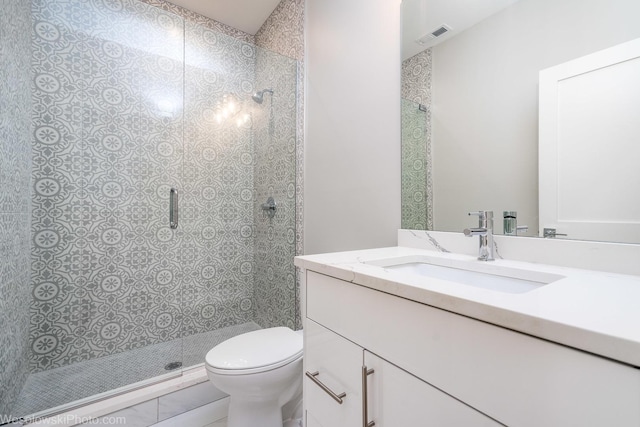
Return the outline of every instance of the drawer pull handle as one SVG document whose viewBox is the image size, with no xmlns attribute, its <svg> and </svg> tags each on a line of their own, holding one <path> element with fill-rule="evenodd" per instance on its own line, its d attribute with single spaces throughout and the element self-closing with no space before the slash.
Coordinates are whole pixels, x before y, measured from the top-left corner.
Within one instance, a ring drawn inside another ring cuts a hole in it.
<svg viewBox="0 0 640 427">
<path fill-rule="evenodd" d="M 374 373 L 374 369 L 368 369 L 365 365 L 362 368 L 362 400 L 363 418 L 362 416 L 363 423 L 363 427 L 370 427 L 375 426 L 375 421 L 368 421 L 368 387 L 367 380 L 368 376 Z"/>
<path fill-rule="evenodd" d="M 312 373 L 308 371 L 304 374 L 308 377 L 317 385 L 324 391 L 332 397 L 337 403 L 342 404 L 343 402 L 343 398 L 346 397 L 346 393 L 344 392 L 337 394 L 334 392 L 317 378 L 319 372 L 317 371 Z"/>
</svg>

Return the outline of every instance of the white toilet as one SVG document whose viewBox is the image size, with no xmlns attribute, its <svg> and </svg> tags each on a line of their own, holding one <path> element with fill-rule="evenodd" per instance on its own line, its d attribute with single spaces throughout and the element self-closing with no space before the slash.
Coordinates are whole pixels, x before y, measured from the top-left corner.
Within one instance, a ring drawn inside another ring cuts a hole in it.
<svg viewBox="0 0 640 427">
<path fill-rule="evenodd" d="M 295 400 L 302 400 L 302 380 L 303 340 L 301 331 L 295 332 L 285 327 L 276 327 L 251 332 L 236 336 L 219 344 L 207 353 L 205 365 L 209 379 L 218 389 L 230 395 L 230 402 L 228 420 L 228 427 L 283 427 L 283 405 L 292 410 L 297 406 Z M 285 420 L 294 414 L 284 414 Z"/>
</svg>

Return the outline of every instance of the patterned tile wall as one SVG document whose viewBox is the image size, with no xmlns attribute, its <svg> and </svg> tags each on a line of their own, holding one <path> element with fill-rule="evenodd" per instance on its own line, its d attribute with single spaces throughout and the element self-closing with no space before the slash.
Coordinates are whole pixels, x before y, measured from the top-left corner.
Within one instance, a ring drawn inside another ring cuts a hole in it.
<svg viewBox="0 0 640 427">
<path fill-rule="evenodd" d="M 401 228 L 406 229 L 414 229 L 423 230 L 432 228 L 432 211 L 428 204 L 429 196 L 427 196 L 431 177 L 427 172 L 430 168 L 430 153 L 427 144 L 427 125 L 430 112 L 420 110 L 418 103 L 402 99 L 401 106 L 401 131 L 402 135 L 401 166 L 402 171 L 401 184 Z"/>
<path fill-rule="evenodd" d="M 303 222 L 303 189 L 304 185 L 303 176 L 304 141 L 304 61 L 304 0 L 282 0 L 257 33 L 256 38 L 256 44 L 261 47 L 296 60 L 297 75 L 296 92 L 297 99 L 296 106 L 296 114 L 295 183 L 295 254 L 303 254 L 304 243 Z M 294 329 L 302 329 L 300 313 L 300 273 L 288 262 L 282 266 L 287 276 L 293 267 L 295 274 L 295 310 Z M 275 295 L 278 289 L 277 285 L 270 285 L 256 277 L 256 287 L 267 294 Z M 256 237 L 256 247 L 266 244 L 260 240 L 265 235 L 264 230 L 260 230 L 261 224 L 257 223 L 258 231 Z M 257 317 L 263 319 L 271 317 L 263 311 L 259 311 Z M 257 270 L 264 270 L 269 266 L 257 264 Z M 260 287 L 261 283 L 272 288 L 266 290 Z M 292 308 L 287 310 L 287 312 L 293 312 Z M 257 259 L 258 263 L 263 262 Z M 289 185 L 289 182 L 283 184 Z"/>
<path fill-rule="evenodd" d="M 259 90 L 266 88 L 273 88 L 273 96 L 265 96 L 264 102 L 258 106 L 255 116 L 255 179 L 256 209 L 254 213 L 255 221 L 255 281 L 256 322 L 264 327 L 285 326 L 296 329 L 296 284 L 293 260 L 296 248 L 296 112 L 296 82 L 297 61 L 258 47 L 256 66 L 256 83 Z M 278 205 L 275 216 L 271 219 L 259 206 L 272 196 Z"/>
<path fill-rule="evenodd" d="M 258 46 L 287 57 L 300 61 L 304 59 L 304 0 L 282 0 L 256 34 L 255 38 L 255 42 Z"/>
<path fill-rule="evenodd" d="M 402 64 L 402 162 L 402 178 L 401 185 L 402 211 L 401 228 L 406 229 L 424 229 L 431 230 L 433 226 L 433 196 L 431 142 L 431 86 L 432 58 L 431 49 L 428 49 L 406 60 Z M 420 104 L 427 110 L 423 112 L 418 108 Z"/>
<path fill-rule="evenodd" d="M 31 369 L 38 371 L 174 339 L 178 337 L 246 322 L 255 316 L 254 275 L 255 204 L 254 173 L 259 168 L 253 141 L 261 139 L 255 129 L 260 113 L 250 96 L 256 88 L 256 65 L 261 63 L 257 49 L 238 33 L 232 37 L 219 32 L 218 25 L 188 11 L 178 10 L 185 20 L 176 14 L 176 7 L 160 0 L 34 0 L 34 131 L 33 268 L 33 300 L 31 312 Z M 282 87 L 284 114 L 276 113 L 276 129 L 295 128 L 281 122 L 295 116 L 295 75 L 281 66 L 274 54 L 275 65 L 261 64 L 265 81 Z M 175 231 L 168 227 L 168 196 L 171 185 L 180 189 L 180 227 Z M 277 80 L 281 73 L 294 79 L 293 90 Z M 219 119 L 218 114 L 234 103 L 233 117 Z M 295 303 L 288 303 L 282 313 L 295 308 Z M 278 259 L 288 256 L 279 250 Z M 283 171 L 274 176 L 281 181 Z"/>
<path fill-rule="evenodd" d="M 34 297 L 31 310 L 31 369 L 38 371 L 165 341 L 180 336 L 182 318 L 180 285 L 182 272 L 180 264 L 182 233 L 177 233 L 167 227 L 168 193 L 170 185 L 181 186 L 182 158 L 183 23 L 179 17 L 131 0 L 48 1 L 34 0 L 33 5 L 34 136 L 33 147 L 34 166 L 32 280 Z"/>
<path fill-rule="evenodd" d="M 432 50 L 428 49 L 402 62 L 402 72 L 401 77 L 402 81 L 401 88 L 401 98 L 425 105 L 431 105 L 431 89 L 432 67 Z"/>
<path fill-rule="evenodd" d="M 2 2 L 0 18 L 0 180 L 2 187 L 0 194 L 0 314 L 0 410 L 0 416 L 9 416 L 11 407 L 20 392 L 28 374 L 29 343 L 28 338 L 29 324 L 28 311 L 30 296 L 29 290 L 30 240 L 29 226 L 31 214 L 30 194 L 31 190 L 31 153 L 30 42 L 31 14 L 29 2 L 18 0 L 7 0 Z"/>
<path fill-rule="evenodd" d="M 185 238 L 182 247 L 183 258 L 184 330 L 187 335 L 246 322 L 253 318 L 254 226 L 254 147 L 251 116 L 252 116 L 256 53 L 256 46 L 186 21 L 185 116 L 185 149 L 184 186 L 182 206 Z M 224 119 L 224 108 L 229 111 Z"/>
<path fill-rule="evenodd" d="M 297 61 L 297 96 L 296 139 L 296 249 L 295 251 L 296 255 L 304 255 L 304 153 L 304 78 L 305 74 L 304 67 L 304 61 Z M 296 320 L 296 330 L 302 329 L 301 293 L 302 279 L 301 271 L 296 268 Z"/>
<path fill-rule="evenodd" d="M 142 2 L 147 4 L 175 14 L 192 23 L 200 25 L 216 32 L 222 33 L 248 43 L 255 44 L 255 37 L 240 30 L 222 23 L 206 17 L 187 9 L 164 0 L 139 0 Z"/>
</svg>

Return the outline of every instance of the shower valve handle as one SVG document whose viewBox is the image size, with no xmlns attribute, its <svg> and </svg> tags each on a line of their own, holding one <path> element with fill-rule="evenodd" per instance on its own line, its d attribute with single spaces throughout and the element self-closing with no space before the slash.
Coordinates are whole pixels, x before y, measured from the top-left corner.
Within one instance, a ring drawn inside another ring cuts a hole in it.
<svg viewBox="0 0 640 427">
<path fill-rule="evenodd" d="M 275 216 L 276 208 L 277 210 L 277 205 L 273 197 L 269 197 L 266 202 L 261 205 L 261 209 L 266 212 L 269 217 L 272 218 Z"/>
</svg>

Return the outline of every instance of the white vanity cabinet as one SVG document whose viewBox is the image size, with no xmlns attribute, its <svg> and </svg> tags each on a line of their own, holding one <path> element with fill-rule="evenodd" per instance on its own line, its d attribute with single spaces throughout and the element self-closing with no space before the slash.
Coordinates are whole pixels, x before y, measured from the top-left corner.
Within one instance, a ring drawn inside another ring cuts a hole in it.
<svg viewBox="0 0 640 427">
<path fill-rule="evenodd" d="M 361 371 L 363 360 L 363 349 L 350 341 L 312 321 L 307 319 L 304 331 L 305 337 L 304 376 L 304 399 L 307 417 L 307 426 L 315 425 L 325 427 L 350 426 L 362 426 L 361 418 L 362 414 Z M 313 373 L 315 381 L 310 378 Z"/>
<path fill-rule="evenodd" d="M 431 425 L 456 427 L 463 426 L 500 426 L 496 422 L 394 365 L 371 353 L 307 318 L 306 330 L 307 336 L 305 378 L 305 394 L 307 426 L 327 427 L 350 426 L 361 427 L 375 420 L 375 426 L 382 427 Z M 367 422 L 362 421 L 368 407 Z"/>
<path fill-rule="evenodd" d="M 368 420 L 373 420 L 378 427 L 416 426 L 432 425 L 442 427 L 478 426 L 487 427 L 502 425 L 396 366 L 365 350 L 364 355 L 364 365 L 371 374 L 367 377 L 368 403 Z"/>
<path fill-rule="evenodd" d="M 316 377 L 337 394 L 346 393 L 341 406 L 309 377 L 305 377 L 305 403 L 307 427 L 367 426 L 363 414 L 365 399 L 368 406 L 367 422 L 390 427 L 416 425 L 459 426 L 487 426 L 498 425 L 539 427 L 570 426 L 640 426 L 640 370 L 634 367 L 386 293 L 307 270 L 305 289 L 305 373 L 320 372 Z M 363 383 L 363 367 L 375 370 Z"/>
</svg>

